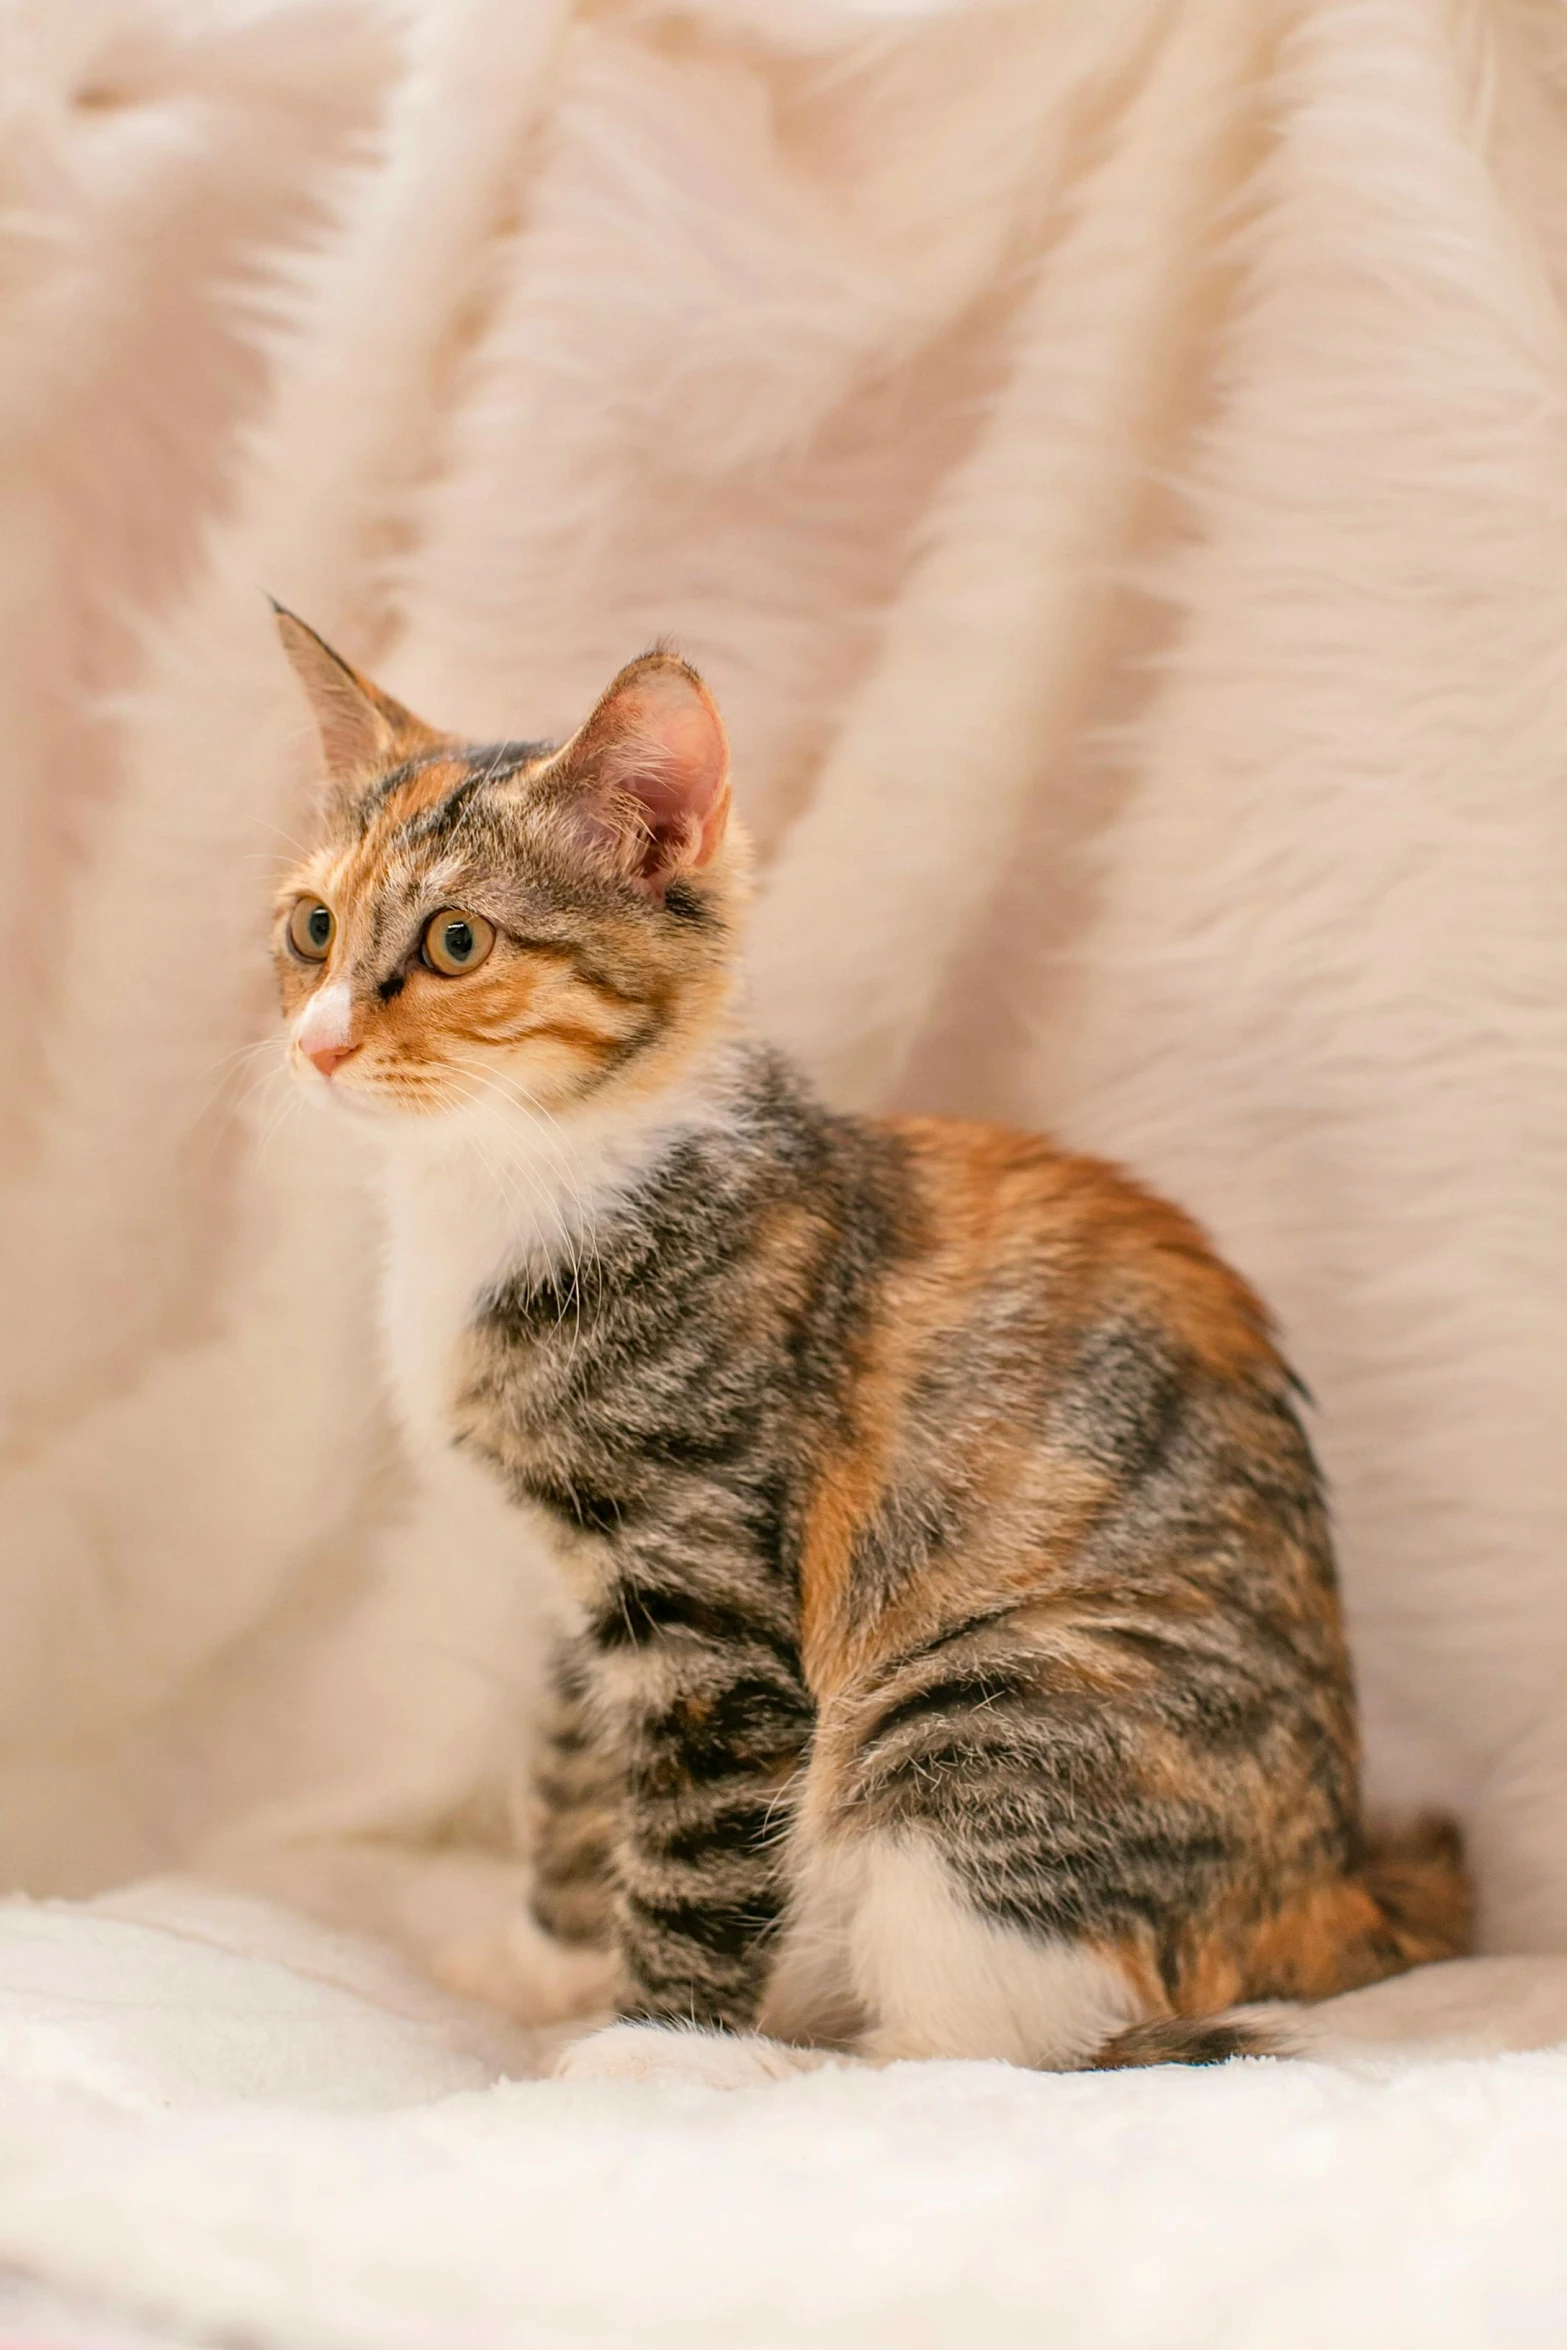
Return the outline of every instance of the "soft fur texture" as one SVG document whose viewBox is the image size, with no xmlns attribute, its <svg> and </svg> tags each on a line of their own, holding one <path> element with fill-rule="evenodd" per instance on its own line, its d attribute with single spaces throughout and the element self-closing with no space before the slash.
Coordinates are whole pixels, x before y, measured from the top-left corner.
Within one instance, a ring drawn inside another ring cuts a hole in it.
<svg viewBox="0 0 1567 2350">
<path fill-rule="evenodd" d="M 1468 1824 L 1490 1947 L 1567 1950 L 1567 1456 L 1562 1443 L 1567 967 L 1558 835 L 1567 708 L 1567 67 L 1543 0 L 1122 0 L 1108 9 L 701 0 L 675 35 L 651 9 L 477 0 L 416 11 L 377 158 L 344 164 L 387 78 L 389 18 L 313 1 L 12 11 L 0 454 L 13 986 L 0 1267 L 6 1303 L 0 1806 L 5 1874 L 40 1889 L 81 1887 L 191 1854 L 429 1945 L 511 1902 L 529 1567 L 505 1510 L 456 1465 L 401 1450 L 375 1384 L 369 1233 L 349 1156 L 248 1078 L 269 1022 L 257 879 L 296 834 L 310 757 L 262 590 L 302 607 L 405 696 L 482 738 L 516 722 L 563 733 L 626 648 L 670 631 L 721 693 L 762 861 L 758 1012 L 844 1102 L 1004 1114 L 1123 1158 L 1190 1205 L 1273 1302 L 1320 1406 L 1378 1794 L 1451 1802 Z M 339 224 L 267 305 L 214 298 L 324 204 Z"/>
<path fill-rule="evenodd" d="M 234 2341 L 263 2350 L 640 2350 L 1070 2350 L 1540 2350 L 1566 2323 L 1567 2054 L 1431 2062 L 1429 2051 L 1378 2049 L 1378 2011 L 1402 1983 L 1339 2001 L 1341 2061 L 1064 2079 L 997 2065 L 938 2064 L 733 2081 L 735 2043 L 669 2031 L 643 2044 L 639 2077 L 612 2081 L 583 2063 L 574 2082 L 517 2078 L 529 2054 L 374 1951 L 261 1905 L 170 1882 L 88 1905 L 0 1905 L 0 2337 L 50 2350 L 180 2350 Z M 1475 2000 L 1450 1979 L 1487 1975 L 1490 2027 L 1468 2057 L 1567 2030 L 1567 1961 L 1489 1960 L 1424 1970 L 1428 2024 Z"/>
</svg>

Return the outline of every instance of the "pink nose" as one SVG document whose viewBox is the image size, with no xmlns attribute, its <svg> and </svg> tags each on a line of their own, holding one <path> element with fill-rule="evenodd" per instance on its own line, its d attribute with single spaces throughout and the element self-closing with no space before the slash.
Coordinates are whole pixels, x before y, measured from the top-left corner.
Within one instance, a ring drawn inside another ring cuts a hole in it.
<svg viewBox="0 0 1567 2350">
<path fill-rule="evenodd" d="M 357 1044 L 341 1045 L 324 1045 L 307 1051 L 306 1056 L 324 1077 L 330 1077 L 338 1066 L 359 1049 Z"/>
</svg>

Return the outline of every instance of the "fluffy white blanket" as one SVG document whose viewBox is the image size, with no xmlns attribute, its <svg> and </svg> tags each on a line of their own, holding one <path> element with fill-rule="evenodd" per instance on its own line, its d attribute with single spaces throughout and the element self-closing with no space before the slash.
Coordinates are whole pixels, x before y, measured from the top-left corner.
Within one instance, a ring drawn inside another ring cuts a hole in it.
<svg viewBox="0 0 1567 2350">
<path fill-rule="evenodd" d="M 1531 2350 L 1567 2334 L 1567 2054 L 1358 2061 L 1070 2078 L 958 2063 L 812 2075 L 765 2088 L 565 2083 L 523 2077 L 529 2053 L 373 1950 L 263 1906 L 169 1884 L 96 1905 L 0 1908 L 0 2256 L 18 2275 L 0 2313 L 59 2350 L 111 2350 L 131 2322 L 159 2343 L 243 2340 L 264 2350 L 968 2350 L 1321 2350 Z"/>
</svg>

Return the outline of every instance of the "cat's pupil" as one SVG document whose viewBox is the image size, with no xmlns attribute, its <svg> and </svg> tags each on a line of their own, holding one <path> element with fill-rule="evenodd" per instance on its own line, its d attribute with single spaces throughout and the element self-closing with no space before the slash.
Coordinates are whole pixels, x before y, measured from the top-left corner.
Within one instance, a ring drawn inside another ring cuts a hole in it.
<svg viewBox="0 0 1567 2350">
<path fill-rule="evenodd" d="M 445 925 L 443 931 L 443 943 L 445 951 L 453 962 L 463 962 L 471 955 L 475 942 L 472 927 L 466 920 L 456 920 Z"/>
<path fill-rule="evenodd" d="M 311 942 L 318 947 L 325 948 L 331 939 L 332 917 L 325 905 L 318 905 L 309 914 L 306 927 Z"/>
</svg>

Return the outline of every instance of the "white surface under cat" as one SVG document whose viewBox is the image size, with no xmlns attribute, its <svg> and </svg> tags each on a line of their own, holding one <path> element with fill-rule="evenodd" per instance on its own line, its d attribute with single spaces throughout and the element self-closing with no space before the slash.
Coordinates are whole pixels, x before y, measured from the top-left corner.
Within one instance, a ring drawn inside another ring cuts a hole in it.
<svg viewBox="0 0 1567 2350">
<path fill-rule="evenodd" d="M 601 2085 L 526 2078 L 531 2047 L 475 2010 L 436 1995 L 372 1945 L 333 1936 L 278 1909 L 170 1882 L 87 1905 L 0 1906 L 0 2269 L 0 2332 L 61 2350 L 185 2350 L 233 2339 L 266 2350 L 973 2350 L 1261 2350 L 1521 2350 L 1567 2337 L 1567 2049 L 1486 2059 L 1376 2048 L 1377 2003 L 1401 2002 L 1400 2028 L 1451 2032 L 1471 1968 L 1435 1969 L 1340 2005 L 1341 2061 L 1059 2076 L 961 2062 L 813 2074 L 726 2093 L 682 2079 Z M 1490 2044 L 1567 2033 L 1567 1961 L 1489 1961 Z M 1357 2014 L 1365 2053 L 1346 2053 Z"/>
</svg>

